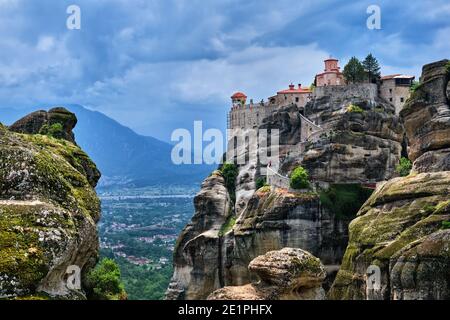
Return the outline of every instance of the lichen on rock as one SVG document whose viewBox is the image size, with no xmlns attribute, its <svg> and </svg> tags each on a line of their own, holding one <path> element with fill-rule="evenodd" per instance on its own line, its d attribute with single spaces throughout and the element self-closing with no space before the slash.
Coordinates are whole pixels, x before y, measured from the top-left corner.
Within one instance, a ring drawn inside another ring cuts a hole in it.
<svg viewBox="0 0 450 320">
<path fill-rule="evenodd" d="M 67 276 L 66 271 L 68 266 L 75 265 L 81 269 L 82 275 L 95 264 L 98 252 L 98 242 L 96 223 L 100 217 L 100 203 L 94 188 L 100 177 L 100 173 L 95 165 L 79 147 L 70 141 L 37 134 L 14 132 L 0 125 L 0 297 L 8 298 L 47 295 L 54 298 L 79 298 L 84 296 L 83 291 L 72 291 L 66 287 Z M 55 114 L 67 116 L 69 123 L 62 123 L 72 129 L 77 118 L 59 108 L 50 118 L 55 119 Z M 33 128 L 33 122 L 23 121 L 25 128 Z M 37 115 L 24 117 L 29 120 Z"/>
<path fill-rule="evenodd" d="M 446 95 L 450 74 L 446 67 L 448 59 L 424 66 L 421 85 L 406 104 L 401 113 L 405 123 L 407 137 L 410 145 L 409 152 L 410 159 L 415 160 L 412 174 L 407 177 L 393 179 L 380 186 L 363 207 L 349 227 L 350 235 L 349 243 L 339 272 L 329 294 L 330 299 L 361 299 L 446 300 L 450 299 L 450 239 L 449 230 L 441 230 L 444 222 L 450 219 L 449 197 L 450 193 L 449 149 L 450 109 Z M 373 265 L 378 266 L 381 272 L 380 285 L 375 291 L 367 286 L 367 269 Z"/>
</svg>

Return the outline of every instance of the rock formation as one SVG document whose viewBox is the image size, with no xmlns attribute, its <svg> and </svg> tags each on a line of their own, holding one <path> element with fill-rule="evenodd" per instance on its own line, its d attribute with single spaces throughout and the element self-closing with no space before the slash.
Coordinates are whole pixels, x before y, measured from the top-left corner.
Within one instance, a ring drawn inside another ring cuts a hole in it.
<svg viewBox="0 0 450 320">
<path fill-rule="evenodd" d="M 214 175 L 206 180 L 200 193 L 202 201 L 196 200 L 196 212 L 193 219 L 179 237 L 174 257 L 174 276 L 167 293 L 166 299 L 204 299 L 215 290 L 227 286 L 242 286 L 256 280 L 247 267 L 253 259 L 270 251 L 291 247 L 307 250 L 322 260 L 330 272 L 328 280 L 331 284 L 342 259 L 348 240 L 348 224 L 351 219 L 344 219 L 328 211 L 322 206 L 318 192 L 300 193 L 274 188 L 256 191 L 255 182 L 262 175 L 262 166 L 256 154 L 267 146 L 257 144 L 244 146 L 234 151 L 235 159 L 248 157 L 251 161 L 239 166 L 239 174 L 236 180 L 236 201 L 232 204 L 222 180 Z M 286 175 L 301 164 L 309 170 L 315 185 L 326 187 L 334 183 L 374 183 L 395 177 L 395 166 L 399 163 L 404 135 L 404 128 L 391 105 L 377 97 L 376 85 L 347 86 L 345 91 L 334 92 L 335 88 L 321 89 L 320 94 L 303 108 L 293 105 L 281 106 L 263 120 L 259 129 L 279 129 L 280 153 L 280 173 Z M 303 137 L 310 127 L 320 125 L 324 132 L 305 145 Z M 216 224 L 207 225 L 203 221 L 215 218 Z M 237 223 L 230 225 L 228 217 L 235 217 Z M 302 114 L 306 115 L 317 124 L 302 119 Z M 201 203 L 220 203 L 220 206 L 208 206 Z M 229 208 L 230 212 L 224 212 L 224 207 Z M 221 226 L 227 232 L 220 233 Z"/>
<path fill-rule="evenodd" d="M 196 196 L 194 200 L 195 212 L 191 222 L 185 227 L 178 239 L 175 250 L 174 261 L 175 270 L 173 278 L 166 295 L 166 299 L 202 299 L 218 287 L 223 286 L 220 266 L 217 262 L 221 260 L 221 237 L 220 232 L 222 227 L 230 217 L 232 213 L 230 197 L 224 179 L 219 171 L 216 171 L 203 182 L 201 191 Z"/>
<path fill-rule="evenodd" d="M 53 130 L 53 135 L 57 135 L 56 138 L 64 139 L 75 144 L 75 138 L 72 131 L 77 123 L 77 119 L 75 115 L 64 108 L 59 107 L 49 110 L 48 112 L 43 110 L 34 112 L 19 120 L 9 127 L 9 130 L 19 133 L 30 134 L 48 134 Z"/>
<path fill-rule="evenodd" d="M 314 180 L 331 183 L 360 183 L 384 181 L 395 176 L 395 167 L 400 158 L 404 133 L 404 129 L 398 117 L 394 115 L 395 110 L 393 106 L 376 96 L 376 85 L 353 85 L 326 89 L 322 88 L 324 92 L 306 106 L 305 112 L 308 117 L 315 120 L 326 132 L 320 139 L 307 147 L 306 153 L 301 163 L 307 169 Z"/>
<path fill-rule="evenodd" d="M 325 292 L 322 287 L 322 283 L 326 276 L 325 270 L 319 259 L 304 250 L 289 248 L 285 248 L 279 251 L 272 251 L 265 254 L 254 259 L 248 266 L 249 270 L 257 276 L 258 281 L 248 285 L 232 287 L 226 287 L 215 291 L 207 298 L 210 300 L 322 300 L 325 296 Z"/>
<path fill-rule="evenodd" d="M 225 282 L 229 285 L 240 285 L 252 281 L 252 275 L 248 271 L 248 266 L 252 259 L 273 250 L 279 250 L 286 247 L 303 248 L 321 259 L 324 264 L 331 268 L 339 265 L 348 241 L 347 227 L 349 220 L 337 217 L 321 206 L 319 196 L 315 193 L 290 193 L 283 189 L 267 190 L 262 189 L 256 192 L 249 202 L 247 208 L 238 219 L 232 233 L 225 237 L 226 252 L 224 264 L 224 270 Z"/>
<path fill-rule="evenodd" d="M 68 266 L 80 267 L 82 278 L 96 263 L 99 247 L 96 224 L 100 217 L 100 202 L 94 189 L 99 178 L 100 174 L 95 165 L 79 147 L 72 143 L 73 137 L 71 130 L 76 122 L 76 116 L 59 107 L 47 113 L 39 112 L 29 115 L 12 126 L 11 130 L 0 124 L 0 298 L 30 297 L 44 295 L 56 298 L 85 298 L 83 290 L 71 290 L 67 288 Z M 58 123 L 57 128 L 63 128 L 63 140 L 35 133 L 43 133 L 42 127 Z"/>
<path fill-rule="evenodd" d="M 448 60 L 444 60 L 424 66 L 421 83 L 401 112 L 401 116 L 403 117 L 409 141 L 409 156 L 414 162 L 415 172 L 450 171 L 450 110 L 449 105 L 450 87 L 449 83 L 450 79 L 450 65 Z"/>
<path fill-rule="evenodd" d="M 449 119 L 450 109 L 447 93 L 448 83 L 450 79 L 450 67 L 448 59 L 424 66 L 421 85 L 406 104 L 401 114 L 404 120 L 409 146 L 409 157 L 415 161 L 413 171 L 410 176 L 391 180 L 380 186 L 359 212 L 357 217 L 350 225 L 350 240 L 340 270 L 328 296 L 332 299 L 450 299 L 450 230 L 444 228 L 444 221 L 450 221 L 450 173 L 448 163 L 449 155 L 450 123 Z M 368 282 L 367 273 L 370 266 L 377 266 L 381 272 L 378 285 L 374 288 Z"/>
</svg>

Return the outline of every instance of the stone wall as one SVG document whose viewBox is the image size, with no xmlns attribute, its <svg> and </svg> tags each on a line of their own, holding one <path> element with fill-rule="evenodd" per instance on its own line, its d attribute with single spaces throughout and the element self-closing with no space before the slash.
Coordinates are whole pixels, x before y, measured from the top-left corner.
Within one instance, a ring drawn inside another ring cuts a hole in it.
<svg viewBox="0 0 450 320">
<path fill-rule="evenodd" d="M 363 83 L 365 84 L 353 84 L 337 86 L 330 86 L 316 87 L 314 91 L 314 95 L 316 99 L 318 99 L 326 96 L 330 96 L 334 100 L 339 100 L 345 97 L 346 98 L 352 97 L 361 99 L 370 100 L 375 100 L 378 96 L 378 88 L 376 84 Z"/>
<path fill-rule="evenodd" d="M 228 117 L 228 129 L 234 129 L 238 128 L 243 129 L 252 129 L 256 128 L 261 125 L 263 120 L 277 109 L 279 105 L 267 102 L 265 103 L 260 103 L 249 105 L 248 104 L 241 107 L 235 107 L 229 112 Z"/>
<path fill-rule="evenodd" d="M 394 78 L 390 80 L 385 80 L 380 87 L 380 96 L 388 102 L 395 106 L 396 114 L 399 115 L 401 110 L 405 104 L 406 100 L 410 97 L 411 92 L 409 86 L 396 86 Z"/>
</svg>

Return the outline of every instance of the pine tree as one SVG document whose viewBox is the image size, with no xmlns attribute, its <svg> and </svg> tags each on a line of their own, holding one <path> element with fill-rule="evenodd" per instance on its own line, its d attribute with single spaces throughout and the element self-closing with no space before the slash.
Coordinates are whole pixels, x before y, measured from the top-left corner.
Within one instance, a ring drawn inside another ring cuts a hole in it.
<svg viewBox="0 0 450 320">
<path fill-rule="evenodd" d="M 371 54 L 369 54 L 362 63 L 363 66 L 365 70 L 366 76 L 366 80 L 367 78 L 370 83 L 375 83 L 381 77 L 380 68 L 379 64 L 376 58 Z"/>
<path fill-rule="evenodd" d="M 362 64 L 356 57 L 352 57 L 349 61 L 347 65 L 344 67 L 343 74 L 346 79 L 348 83 L 358 83 L 363 82 L 365 77 L 365 73 L 364 68 Z"/>
</svg>

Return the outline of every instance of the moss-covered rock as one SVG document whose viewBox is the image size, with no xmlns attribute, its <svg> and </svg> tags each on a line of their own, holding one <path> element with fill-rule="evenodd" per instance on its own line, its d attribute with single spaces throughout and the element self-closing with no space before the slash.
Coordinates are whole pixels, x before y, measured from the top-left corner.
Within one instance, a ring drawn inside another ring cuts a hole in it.
<svg viewBox="0 0 450 320">
<path fill-rule="evenodd" d="M 10 126 L 10 130 L 18 133 L 33 134 L 41 134 L 51 136 L 58 139 L 63 139 L 71 142 L 75 144 L 75 137 L 72 130 L 77 125 L 77 118 L 73 113 L 62 107 L 58 107 L 52 109 L 47 112 L 42 110 L 34 112 L 22 118 Z"/>
<path fill-rule="evenodd" d="M 37 134 L 33 135 L 16 133 L 9 130 L 5 126 L 0 126 L 0 298 L 19 298 L 48 296 L 54 298 L 83 297 L 83 291 L 70 291 L 66 285 L 66 271 L 68 266 L 74 265 L 79 267 L 83 274 L 96 263 L 98 250 L 98 242 L 96 223 L 100 217 L 100 203 L 94 188 L 101 175 L 95 165 L 81 149 L 70 141 Z M 65 112 L 53 112 L 62 117 Z"/>
<path fill-rule="evenodd" d="M 425 173 L 391 180 L 377 190 L 360 211 L 357 218 L 350 224 L 350 239 L 341 268 L 329 294 L 331 299 L 450 299 L 450 263 L 448 235 L 441 230 L 442 223 L 450 218 L 449 198 L 450 190 L 450 172 L 437 172 L 435 173 Z M 381 289 L 377 292 L 368 291 L 366 284 L 366 272 L 370 265 L 378 265 L 381 270 Z M 415 279 L 412 283 L 408 279 Z"/>
</svg>

